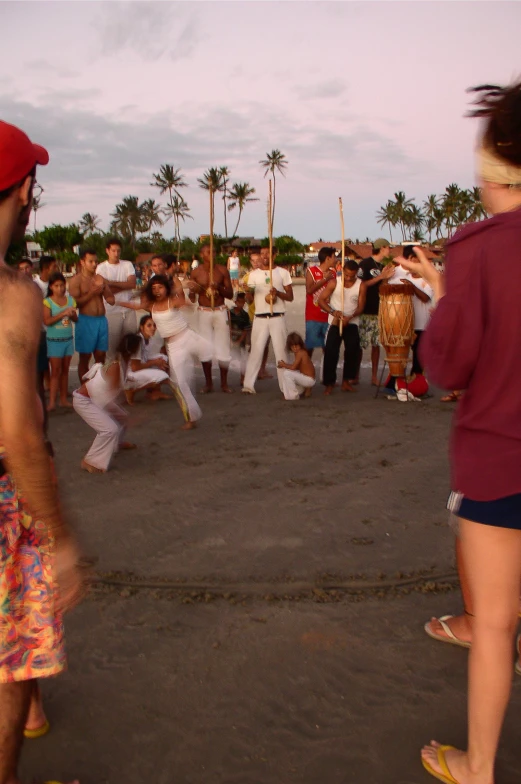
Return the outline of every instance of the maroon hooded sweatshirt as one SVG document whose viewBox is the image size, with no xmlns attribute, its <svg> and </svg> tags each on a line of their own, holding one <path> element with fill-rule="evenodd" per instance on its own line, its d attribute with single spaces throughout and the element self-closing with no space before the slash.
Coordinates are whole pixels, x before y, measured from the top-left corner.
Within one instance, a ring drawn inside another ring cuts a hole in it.
<svg viewBox="0 0 521 784">
<path fill-rule="evenodd" d="M 447 244 L 446 271 L 446 294 L 438 304 L 422 340 L 420 352 L 430 380 L 444 389 L 466 390 L 456 410 L 451 444 L 452 488 L 473 500 L 487 501 L 521 493 L 521 208 L 462 228 Z"/>
</svg>

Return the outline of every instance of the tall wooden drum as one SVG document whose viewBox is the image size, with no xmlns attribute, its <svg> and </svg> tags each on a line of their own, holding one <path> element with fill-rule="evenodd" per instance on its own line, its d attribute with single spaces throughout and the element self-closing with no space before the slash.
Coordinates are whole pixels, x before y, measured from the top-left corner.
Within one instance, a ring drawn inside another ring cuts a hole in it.
<svg viewBox="0 0 521 784">
<path fill-rule="evenodd" d="M 409 283 L 394 285 L 382 283 L 379 288 L 380 303 L 379 308 L 379 322 L 380 341 L 386 352 L 390 373 L 394 376 L 404 376 L 410 350 L 414 337 L 414 321 L 413 288 Z"/>
</svg>

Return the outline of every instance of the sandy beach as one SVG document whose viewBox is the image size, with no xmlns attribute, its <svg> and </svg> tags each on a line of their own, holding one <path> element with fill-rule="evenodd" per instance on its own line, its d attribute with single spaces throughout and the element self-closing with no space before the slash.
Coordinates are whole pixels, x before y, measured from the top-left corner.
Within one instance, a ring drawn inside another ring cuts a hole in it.
<svg viewBox="0 0 521 784">
<path fill-rule="evenodd" d="M 419 784 L 427 779 L 419 760 L 420 745 L 434 738 L 457 745 L 465 744 L 466 704 L 466 651 L 429 640 L 422 627 L 431 616 L 460 611 L 445 502 L 449 486 L 447 448 L 452 408 L 439 402 L 439 394 L 421 403 L 403 404 L 375 398 L 365 369 L 358 393 L 324 396 L 318 384 L 311 399 L 288 403 L 281 399 L 276 380 L 258 382 L 255 398 L 239 394 L 237 372 L 230 373 L 236 396 L 215 394 L 200 398 L 204 418 L 196 432 L 180 432 L 181 416 L 175 402 L 148 403 L 141 398 L 132 411 L 132 437 L 139 449 L 118 455 L 108 475 L 92 477 L 78 469 L 93 434 L 72 411 L 52 415 L 50 428 L 64 503 L 97 580 L 88 599 L 67 620 L 69 672 L 42 685 L 53 732 L 44 739 L 26 743 L 21 774 L 29 778 L 79 778 L 82 784 L 207 784 Z M 515 716 L 521 705 L 521 678 L 517 677 L 499 755 L 497 784 L 514 784 L 520 777 Z M 289 327 L 303 331 L 303 288 L 296 285 L 296 300 L 290 308 Z"/>
</svg>

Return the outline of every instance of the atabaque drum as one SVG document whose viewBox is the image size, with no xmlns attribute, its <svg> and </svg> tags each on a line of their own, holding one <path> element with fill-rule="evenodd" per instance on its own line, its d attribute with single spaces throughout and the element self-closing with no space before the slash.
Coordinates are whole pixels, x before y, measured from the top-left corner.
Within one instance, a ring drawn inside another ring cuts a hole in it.
<svg viewBox="0 0 521 784">
<path fill-rule="evenodd" d="M 380 341 L 386 352 L 390 373 L 394 376 L 404 376 L 411 346 L 415 336 L 414 323 L 413 286 L 408 283 L 394 285 L 382 283 L 379 288 L 380 303 L 379 308 L 379 322 Z"/>
</svg>

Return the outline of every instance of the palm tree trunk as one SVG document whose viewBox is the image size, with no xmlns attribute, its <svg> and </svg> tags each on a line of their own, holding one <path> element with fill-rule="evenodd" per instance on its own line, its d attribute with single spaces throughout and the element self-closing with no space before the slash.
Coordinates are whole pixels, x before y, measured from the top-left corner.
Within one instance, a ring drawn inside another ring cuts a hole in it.
<svg viewBox="0 0 521 784">
<path fill-rule="evenodd" d="M 239 224 L 241 219 L 242 211 L 242 207 L 239 206 L 239 214 L 238 219 L 234 232 L 233 236 L 237 236 L 237 232 Z"/>
<path fill-rule="evenodd" d="M 275 203 L 276 199 L 275 190 L 276 190 L 275 186 L 276 182 L 275 173 L 273 170 L 273 193 L 272 214 L 271 219 L 272 231 L 273 234 L 274 221 L 275 211 Z"/>
<path fill-rule="evenodd" d="M 226 196 L 227 182 L 225 179 L 224 184 L 224 193 L 223 197 L 224 209 L 224 221 L 225 237 L 228 238 L 227 219 L 227 209 Z"/>
</svg>

